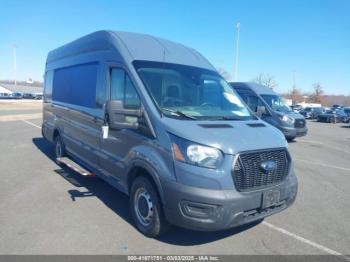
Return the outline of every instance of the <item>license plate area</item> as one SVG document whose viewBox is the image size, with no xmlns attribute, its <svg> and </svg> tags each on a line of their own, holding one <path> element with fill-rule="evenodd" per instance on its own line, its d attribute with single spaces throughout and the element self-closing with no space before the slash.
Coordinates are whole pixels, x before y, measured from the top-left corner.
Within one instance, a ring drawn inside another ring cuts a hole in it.
<svg viewBox="0 0 350 262">
<path fill-rule="evenodd" d="M 262 200 L 262 209 L 265 209 L 274 206 L 280 202 L 280 191 L 278 190 L 270 190 L 272 191 L 267 191 L 263 193 Z"/>
</svg>

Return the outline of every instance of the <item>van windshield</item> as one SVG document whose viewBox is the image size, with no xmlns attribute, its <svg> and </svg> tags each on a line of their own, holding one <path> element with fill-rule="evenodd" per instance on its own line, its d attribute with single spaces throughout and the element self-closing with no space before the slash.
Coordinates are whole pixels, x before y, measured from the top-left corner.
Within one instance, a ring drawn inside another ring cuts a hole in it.
<svg viewBox="0 0 350 262">
<path fill-rule="evenodd" d="M 275 95 L 268 95 L 264 94 L 260 96 L 264 99 L 264 100 L 274 111 L 287 112 L 292 112 L 292 110 L 286 103 L 285 99 L 282 98 L 282 97 Z"/>
<path fill-rule="evenodd" d="M 255 118 L 249 111 L 239 97 L 219 74 L 213 71 L 184 65 L 156 62 L 142 61 L 135 61 L 134 65 L 147 90 L 153 99 L 156 105 L 165 116 L 187 119 L 198 120 L 246 120 Z"/>
</svg>

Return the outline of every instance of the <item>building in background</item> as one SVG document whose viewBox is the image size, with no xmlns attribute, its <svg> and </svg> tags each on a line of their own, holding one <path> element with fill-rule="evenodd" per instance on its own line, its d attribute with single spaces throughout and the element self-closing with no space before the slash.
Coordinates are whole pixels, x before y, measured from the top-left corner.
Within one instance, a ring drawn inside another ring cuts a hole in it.
<svg viewBox="0 0 350 262">
<path fill-rule="evenodd" d="M 2 85 L 0 85 L 0 98 L 7 98 L 11 96 L 13 92 L 10 90 L 6 88 Z"/>
<path fill-rule="evenodd" d="M 8 83 L 0 83 L 0 98 L 4 99 L 8 98 L 11 99 L 15 98 L 19 99 L 20 98 L 37 99 L 41 99 L 43 96 L 43 87 L 41 86 L 36 86 L 22 85 L 16 84 L 16 85 Z"/>
</svg>

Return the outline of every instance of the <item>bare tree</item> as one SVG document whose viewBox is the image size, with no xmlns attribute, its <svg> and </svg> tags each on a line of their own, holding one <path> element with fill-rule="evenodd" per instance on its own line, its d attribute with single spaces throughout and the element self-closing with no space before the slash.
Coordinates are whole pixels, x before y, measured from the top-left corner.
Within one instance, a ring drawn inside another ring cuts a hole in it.
<svg viewBox="0 0 350 262">
<path fill-rule="evenodd" d="M 264 77 L 262 73 L 260 73 L 253 81 L 259 84 L 263 85 L 264 83 Z"/>
<path fill-rule="evenodd" d="M 231 80 L 231 76 L 224 68 L 220 67 L 218 69 L 219 74 L 227 81 L 230 81 Z"/>
<path fill-rule="evenodd" d="M 275 81 L 274 77 L 268 74 L 264 75 L 265 74 L 260 73 L 253 81 L 259 84 L 264 85 L 272 89 L 278 86 L 277 82 Z"/>
<path fill-rule="evenodd" d="M 313 85 L 314 92 L 310 95 L 309 101 L 310 99 L 310 102 L 323 104 L 324 102 L 324 93 L 323 88 L 319 82 L 318 82 Z"/>
<path fill-rule="evenodd" d="M 290 93 L 290 99 L 292 99 L 292 103 L 295 104 L 297 104 L 303 100 L 302 94 L 301 94 L 300 90 L 295 87 L 293 87 Z"/>
</svg>

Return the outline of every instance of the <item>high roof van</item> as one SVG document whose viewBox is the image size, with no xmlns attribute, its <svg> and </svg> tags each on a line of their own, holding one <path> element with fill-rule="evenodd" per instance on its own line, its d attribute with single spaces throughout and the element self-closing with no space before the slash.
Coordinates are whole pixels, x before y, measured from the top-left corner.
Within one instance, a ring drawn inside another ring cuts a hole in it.
<svg viewBox="0 0 350 262">
<path fill-rule="evenodd" d="M 295 112 L 286 104 L 285 100 L 270 88 L 266 86 L 251 82 L 232 82 L 230 84 L 255 114 L 263 120 L 280 130 L 284 135 L 288 141 L 292 141 L 297 137 L 305 136 L 308 130 L 306 124 L 305 118 L 300 114 Z"/>
<path fill-rule="evenodd" d="M 253 222 L 286 209 L 294 202 L 297 192 L 297 179 L 294 173 L 292 160 L 282 133 L 256 117 L 207 60 L 195 50 L 174 42 L 153 36 L 126 32 L 98 31 L 51 51 L 46 61 L 42 132 L 44 137 L 54 145 L 55 160 L 59 164 L 66 165 L 82 175 L 94 174 L 129 196 L 131 214 L 138 230 L 150 237 L 155 237 L 165 232 L 172 225 L 199 230 L 218 230 L 230 228 Z"/>
</svg>

